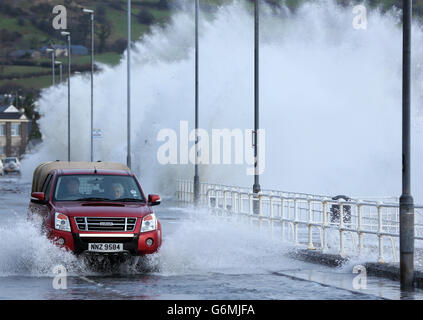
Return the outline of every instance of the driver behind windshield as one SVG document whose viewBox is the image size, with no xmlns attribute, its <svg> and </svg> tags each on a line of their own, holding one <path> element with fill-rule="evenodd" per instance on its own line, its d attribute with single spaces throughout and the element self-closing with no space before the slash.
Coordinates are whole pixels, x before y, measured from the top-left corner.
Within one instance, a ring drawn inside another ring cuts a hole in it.
<svg viewBox="0 0 423 320">
<path fill-rule="evenodd" d="M 124 193 L 124 189 L 122 185 L 123 184 L 117 183 L 113 183 L 112 186 L 113 193 L 114 199 L 119 199 L 123 197 Z"/>
<path fill-rule="evenodd" d="M 79 187 L 80 183 L 78 178 L 71 177 L 71 178 L 66 179 L 65 188 L 64 192 L 62 193 L 61 200 L 74 200 L 78 199 L 82 196 L 81 195 L 79 191 Z"/>
</svg>

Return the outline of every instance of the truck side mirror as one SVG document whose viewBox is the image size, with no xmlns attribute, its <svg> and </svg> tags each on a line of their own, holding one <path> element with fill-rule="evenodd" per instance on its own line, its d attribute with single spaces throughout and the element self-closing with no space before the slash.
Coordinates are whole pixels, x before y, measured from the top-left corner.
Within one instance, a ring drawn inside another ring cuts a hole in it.
<svg viewBox="0 0 423 320">
<path fill-rule="evenodd" d="M 159 195 L 149 195 L 148 197 L 148 201 L 150 206 L 155 206 L 160 204 L 161 203 L 161 199 Z"/>
<path fill-rule="evenodd" d="M 33 198 L 30 200 L 34 200 L 41 203 L 45 203 L 46 202 L 45 198 L 45 194 L 42 192 L 35 192 L 31 194 L 31 198 Z"/>
</svg>

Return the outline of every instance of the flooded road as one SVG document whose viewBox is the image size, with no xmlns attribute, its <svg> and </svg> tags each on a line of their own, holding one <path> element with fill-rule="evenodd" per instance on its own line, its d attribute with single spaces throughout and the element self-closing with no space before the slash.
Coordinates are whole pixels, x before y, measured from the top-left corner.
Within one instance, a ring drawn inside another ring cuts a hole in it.
<svg viewBox="0 0 423 320">
<path fill-rule="evenodd" d="M 0 238 L 2 245 L 0 249 L 0 299 L 276 299 L 360 299 L 401 298 L 396 283 L 370 277 L 367 290 L 357 291 L 352 288 L 352 265 L 341 269 L 333 269 L 290 259 L 285 255 L 288 249 L 277 239 L 273 239 L 268 233 L 255 231 L 248 225 L 222 218 L 208 216 L 207 211 L 180 207 L 176 202 L 164 199 L 161 206 L 154 208 L 162 224 L 164 238 L 161 250 L 156 254 L 149 257 L 144 268 L 134 267 L 134 262 L 123 265 L 120 271 L 113 273 L 93 271 L 86 266 L 83 261 L 53 245 L 39 232 L 37 226 L 25 221 L 31 185 L 22 182 L 19 177 L 7 176 L 0 178 Z M 53 285 L 56 274 L 52 271 L 56 266 L 63 266 L 66 271 L 66 289 L 56 290 Z M 423 297 L 418 294 L 413 298 Z"/>
</svg>

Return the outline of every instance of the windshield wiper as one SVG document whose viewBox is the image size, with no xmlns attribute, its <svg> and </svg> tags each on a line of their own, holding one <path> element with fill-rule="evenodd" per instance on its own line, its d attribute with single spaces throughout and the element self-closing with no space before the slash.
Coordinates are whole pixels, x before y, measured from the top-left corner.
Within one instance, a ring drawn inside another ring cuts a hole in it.
<svg viewBox="0 0 423 320">
<path fill-rule="evenodd" d="M 111 201 L 111 199 L 98 197 L 90 197 L 88 198 L 81 198 L 74 201 Z"/>
<path fill-rule="evenodd" d="M 124 202 L 140 202 L 145 203 L 145 200 L 140 199 L 128 198 L 123 198 L 119 199 L 111 200 L 113 201 Z"/>
</svg>

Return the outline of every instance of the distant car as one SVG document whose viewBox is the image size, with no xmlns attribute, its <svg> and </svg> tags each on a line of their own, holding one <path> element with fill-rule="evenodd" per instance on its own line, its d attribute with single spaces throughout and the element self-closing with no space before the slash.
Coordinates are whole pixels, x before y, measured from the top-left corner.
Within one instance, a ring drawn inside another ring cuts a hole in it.
<svg viewBox="0 0 423 320">
<path fill-rule="evenodd" d="M 3 176 L 4 174 L 4 168 L 2 160 L 0 158 L 0 175 Z"/>
<path fill-rule="evenodd" d="M 16 157 L 7 157 L 4 161 L 4 167 L 3 169 L 5 174 L 12 173 L 16 173 L 20 174 L 21 172 L 21 165 L 19 159 Z"/>
</svg>

